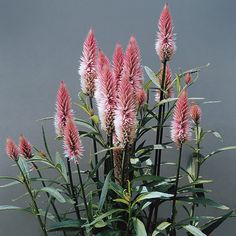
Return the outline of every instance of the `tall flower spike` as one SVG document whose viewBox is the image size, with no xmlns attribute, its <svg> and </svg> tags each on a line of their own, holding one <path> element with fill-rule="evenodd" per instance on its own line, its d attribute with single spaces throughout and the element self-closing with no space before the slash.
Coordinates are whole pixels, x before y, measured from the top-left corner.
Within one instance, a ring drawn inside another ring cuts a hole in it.
<svg viewBox="0 0 236 236">
<path fill-rule="evenodd" d="M 96 88 L 95 97 L 98 108 L 99 117 L 101 122 L 101 127 L 106 133 L 111 134 L 114 130 L 114 112 L 116 100 L 116 96 L 115 83 L 114 79 L 108 58 L 105 55 L 101 50 L 99 50 L 98 57 L 98 62 L 97 71 L 98 77 L 96 81 Z"/>
<path fill-rule="evenodd" d="M 64 130 L 67 120 L 72 118 L 73 114 L 72 115 L 71 102 L 71 98 L 68 90 L 64 82 L 65 81 L 62 81 L 59 88 L 57 93 L 56 108 L 56 113 L 54 118 L 54 122 L 56 134 L 60 137 L 63 136 L 64 132 Z"/>
<path fill-rule="evenodd" d="M 120 44 L 116 44 L 115 50 L 113 56 L 113 70 L 114 78 L 116 85 L 116 91 L 120 90 L 119 89 L 119 86 L 122 74 L 124 62 L 124 55 L 122 47 Z"/>
<path fill-rule="evenodd" d="M 143 80 L 143 73 L 141 63 L 141 59 L 140 50 L 136 40 L 135 37 L 132 36 L 127 47 L 124 59 L 124 66 L 122 78 L 123 77 L 129 78 L 131 84 L 133 85 L 134 89 L 134 94 L 136 94 L 137 90 L 142 88 Z"/>
<path fill-rule="evenodd" d="M 156 45 L 155 44 L 156 51 L 161 61 L 161 62 L 168 61 L 171 59 L 176 49 L 175 43 L 174 40 L 173 28 L 172 17 L 169 10 L 168 4 L 166 3 L 163 9 L 159 19 L 158 27 L 159 31 L 157 34 L 157 38 Z"/>
<path fill-rule="evenodd" d="M 33 155 L 31 145 L 27 138 L 24 136 L 22 134 L 19 138 L 19 147 L 20 153 L 25 159 L 29 159 L 33 157 Z"/>
<path fill-rule="evenodd" d="M 94 95 L 95 89 L 96 69 L 96 65 L 97 47 L 96 39 L 92 29 L 91 28 L 84 42 L 83 49 L 79 70 L 78 72 L 81 77 L 81 86 L 83 93 L 91 97 L 95 96 Z"/>
<path fill-rule="evenodd" d="M 164 98 L 166 99 L 168 98 L 172 98 L 174 95 L 174 91 L 172 83 L 171 85 L 172 81 L 172 74 L 169 64 L 166 64 L 166 73 L 165 82 L 164 89 L 165 87 L 166 94 L 164 94 Z M 158 102 L 160 101 L 160 90 L 158 90 L 155 97 L 155 101 Z M 159 79 L 161 85 L 162 77 L 162 73 L 164 72 L 160 73 L 160 76 Z M 163 67 L 162 70 L 163 72 Z"/>
<path fill-rule="evenodd" d="M 190 109 L 190 115 L 193 121 L 196 125 L 199 124 L 199 123 L 201 119 L 202 112 L 200 107 L 195 103 L 192 103 Z"/>
<path fill-rule="evenodd" d="M 171 138 L 173 142 L 174 142 L 179 146 L 190 139 L 191 137 L 190 133 L 189 116 L 189 111 L 188 100 L 186 92 L 184 90 L 178 99 L 175 106 L 174 114 L 171 126 Z"/>
<path fill-rule="evenodd" d="M 121 144 L 124 147 L 129 144 L 133 144 L 134 140 L 135 140 L 137 123 L 136 114 L 136 105 L 134 101 L 134 95 L 133 97 L 134 92 L 134 88 L 133 87 L 130 83 L 128 78 L 124 78 L 121 80 L 120 87 L 120 93 L 117 102 L 115 114 L 115 131 L 117 139 Z"/>
<path fill-rule="evenodd" d="M 6 152 L 10 159 L 14 160 L 18 160 L 19 153 L 18 148 L 15 143 L 11 138 L 7 138 L 6 141 Z"/>
<path fill-rule="evenodd" d="M 64 134 L 64 148 L 65 156 L 70 160 L 74 160 L 78 165 L 79 161 L 79 158 L 81 158 L 83 152 L 83 148 L 80 137 L 78 131 L 78 130 L 73 120 L 74 119 L 69 119 L 66 124 Z"/>
</svg>

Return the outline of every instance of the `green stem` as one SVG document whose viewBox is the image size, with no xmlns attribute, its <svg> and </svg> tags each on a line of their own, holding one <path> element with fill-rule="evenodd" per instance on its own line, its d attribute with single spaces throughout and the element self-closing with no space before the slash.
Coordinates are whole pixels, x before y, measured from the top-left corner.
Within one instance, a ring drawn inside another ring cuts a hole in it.
<svg viewBox="0 0 236 236">
<path fill-rule="evenodd" d="M 199 155 L 200 151 L 200 145 L 199 130 L 199 126 L 200 125 L 196 124 L 196 143 L 197 151 L 196 149 L 197 163 L 197 170 L 196 177 L 195 181 L 198 180 L 200 172 L 200 159 Z M 191 211 L 191 217 L 194 217 L 195 213 L 196 204 L 194 203 L 193 203 Z M 197 196 L 196 195 L 194 192 L 193 197 Z M 192 221 L 191 224 L 194 224 L 194 221 Z"/>
<path fill-rule="evenodd" d="M 31 198 L 34 209 L 37 216 L 38 221 L 43 232 L 45 236 L 47 236 L 48 235 L 44 225 L 41 218 L 39 214 L 39 209 L 32 193 L 31 189 L 29 185 L 28 179 L 25 177 L 24 173 L 21 168 L 17 160 L 16 163 L 16 164 L 19 169 L 21 174 L 23 178 L 23 181 L 28 192 Z"/>
<path fill-rule="evenodd" d="M 69 179 L 70 183 L 72 196 L 74 201 L 74 206 L 77 217 L 80 222 L 81 222 L 80 210 L 79 210 L 77 197 L 76 196 L 75 194 L 73 181 L 71 168 L 69 159 L 67 157 L 67 161 L 68 171 Z M 81 227 L 80 229 L 80 232 L 82 236 L 85 236 L 84 231 Z"/>
<path fill-rule="evenodd" d="M 95 155 L 94 153 L 95 159 L 95 166 L 97 166 L 98 162 L 97 146 L 96 140 L 94 138 L 93 140 L 93 145 L 94 151 Z M 92 97 L 89 97 L 90 105 L 90 106 L 93 111 L 93 104 Z M 97 169 L 96 174 L 96 180 L 99 181 L 99 169 Z M 93 120 L 91 118 L 91 121 L 94 128 L 95 126 L 95 124 Z"/>
<path fill-rule="evenodd" d="M 54 203 L 55 202 L 50 201 L 51 204 L 57 218 L 60 223 L 61 221 L 61 219 Z M 34 162 L 32 163 L 38 174 L 41 179 L 42 179 L 42 175 L 36 164 Z M 44 181 L 41 181 L 41 182 L 44 188 L 45 186 L 46 188 L 46 185 Z M 49 200 L 50 196 L 46 191 L 46 194 Z M 64 231 L 63 230 L 63 235 L 66 236 L 66 232 Z"/>
<path fill-rule="evenodd" d="M 87 217 L 90 223 L 90 217 L 88 209 L 88 205 L 87 204 L 85 192 L 82 179 L 81 175 L 80 168 L 79 164 L 77 164 L 77 169 L 79 177 L 79 181 L 81 188 L 81 190 L 83 198 L 84 203 L 87 216 Z"/>
<path fill-rule="evenodd" d="M 125 187 L 125 173 L 126 169 L 125 171 L 126 167 L 125 169 L 126 165 L 126 159 L 125 161 L 126 157 L 126 151 L 127 147 L 125 146 L 123 150 L 122 157 L 122 179 L 121 184 L 122 182 L 122 187 Z"/>
<path fill-rule="evenodd" d="M 178 163 L 177 168 L 176 180 L 175 185 L 175 189 L 173 198 L 172 211 L 171 223 L 174 223 L 176 215 L 176 199 L 178 190 L 179 178 L 181 163 L 182 148 L 182 144 L 180 144 L 179 151 Z"/>
<path fill-rule="evenodd" d="M 129 203 L 129 208 L 128 221 L 125 235 L 126 236 L 130 235 L 129 234 L 129 228 L 131 216 L 131 208 Z"/>
<path fill-rule="evenodd" d="M 157 126 L 156 139 L 156 144 L 158 144 L 162 143 L 163 133 L 163 127 L 161 127 L 163 124 L 164 118 L 164 116 L 163 111 L 165 114 L 165 107 L 162 103 L 159 107 L 158 116 Z M 155 154 L 154 171 L 154 175 L 160 175 L 161 157 L 161 151 L 157 149 L 156 151 L 155 149 Z M 165 82 L 166 66 L 167 62 L 165 60 L 162 65 L 163 65 L 163 69 L 161 85 L 160 96 L 160 101 L 162 101 L 164 97 L 164 93 L 163 91 L 165 86 Z M 157 202 L 153 203 L 152 203 L 149 209 L 148 223 L 147 228 L 149 229 L 151 225 L 152 221 L 152 218 L 154 210 L 155 208 L 156 214 L 154 215 L 157 215 L 158 207 L 159 204 L 154 204 Z M 154 217 L 157 218 L 157 217 L 158 216 Z M 164 107 L 164 111 L 163 109 Z"/>
</svg>

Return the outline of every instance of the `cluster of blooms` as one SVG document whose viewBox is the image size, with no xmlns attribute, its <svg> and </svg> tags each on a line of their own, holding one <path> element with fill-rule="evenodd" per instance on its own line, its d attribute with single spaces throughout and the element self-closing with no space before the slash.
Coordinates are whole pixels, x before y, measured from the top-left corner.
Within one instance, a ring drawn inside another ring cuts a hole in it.
<svg viewBox="0 0 236 236">
<path fill-rule="evenodd" d="M 127 145 L 132 145 L 136 137 L 137 119 L 137 110 L 147 101 L 147 95 L 143 87 L 143 75 L 140 51 L 136 39 L 132 36 L 129 41 L 126 51 L 124 53 L 121 45 L 117 44 L 114 51 L 112 65 L 107 57 L 102 50 L 97 48 L 97 42 L 93 31 L 91 28 L 84 42 L 80 66 L 78 72 L 81 77 L 81 86 L 83 93 L 91 98 L 95 97 L 102 129 L 109 135 L 114 134 L 113 138 L 115 145 L 123 148 Z M 54 120 L 55 130 L 58 137 L 63 137 L 65 155 L 71 160 L 73 159 L 77 163 L 83 152 L 83 148 L 77 128 L 74 121 L 70 94 L 64 82 L 62 81 L 58 90 L 56 104 L 56 112 Z M 162 78 L 165 78 L 164 87 L 165 92 L 162 98 L 169 98 L 173 97 L 172 75 L 170 67 L 167 63 L 172 57 L 176 49 L 174 39 L 172 19 L 167 3 L 165 4 L 159 20 L 158 26 L 159 32 L 157 33 L 156 50 L 162 64 L 161 72 L 159 76 L 160 85 L 162 82 Z M 201 110 L 197 104 L 193 104 L 189 110 L 187 92 L 183 90 L 176 104 L 171 129 L 171 139 L 178 145 L 179 145 L 190 139 L 190 132 L 189 117 L 191 116 L 194 122 L 198 124 L 201 117 Z M 6 151 L 9 157 L 17 161 L 19 153 L 28 160 L 33 156 L 30 143 L 24 136 L 20 137 L 19 147 L 17 147 L 12 139 L 7 139 Z M 190 84 L 192 80 L 190 73 L 185 76 L 185 84 Z M 160 91 L 158 91 L 155 98 L 158 103 L 160 100 Z M 165 72 L 165 76 L 161 75 Z"/>
<path fill-rule="evenodd" d="M 141 63 L 140 49 L 139 48 L 135 38 L 132 36 L 128 44 L 126 51 L 124 53 L 121 45 L 117 44 L 114 51 L 112 66 L 108 58 L 100 48 L 93 59 L 90 55 L 94 54 L 94 45 L 96 45 L 96 40 L 93 32 L 91 29 L 84 43 L 83 54 L 79 70 L 79 73 L 81 77 L 81 85 L 87 88 L 91 86 L 95 85 L 95 99 L 97 104 L 100 122 L 101 122 L 101 128 L 108 134 L 114 134 L 114 140 L 122 146 L 134 143 L 137 121 L 136 119 L 137 109 L 145 103 L 146 99 L 146 94 L 143 88 L 143 75 Z M 95 71 L 97 75 L 93 77 L 95 83 L 90 83 L 87 79 L 90 75 L 90 71 Z M 91 40 L 95 41 L 89 43 L 87 43 Z M 84 94 L 89 94 L 83 90 Z"/>
</svg>

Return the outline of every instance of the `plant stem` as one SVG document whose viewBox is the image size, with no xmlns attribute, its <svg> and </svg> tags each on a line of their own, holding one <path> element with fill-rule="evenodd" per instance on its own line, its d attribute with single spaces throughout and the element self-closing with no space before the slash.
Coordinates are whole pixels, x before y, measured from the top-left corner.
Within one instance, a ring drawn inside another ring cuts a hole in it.
<svg viewBox="0 0 236 236">
<path fill-rule="evenodd" d="M 131 215 L 130 202 L 129 205 L 129 210 L 128 219 L 126 231 L 125 236 L 128 236 L 129 232 L 129 227 L 130 223 Z"/>
<path fill-rule="evenodd" d="M 71 189 L 72 196 L 75 203 L 74 204 L 75 211 L 78 219 L 81 223 L 80 209 L 79 211 L 77 196 L 76 198 L 76 195 L 75 194 L 73 181 L 71 168 L 69 159 L 67 158 L 66 157 L 67 161 L 68 171 L 69 178 Z M 81 227 L 80 229 L 80 232 L 82 236 L 85 236 L 84 231 Z"/>
<path fill-rule="evenodd" d="M 164 114 L 162 113 L 165 112 L 165 107 L 162 103 L 159 107 L 158 118 L 157 128 L 156 139 L 156 144 L 160 144 L 162 142 L 163 132 L 163 127 L 160 126 L 164 125 L 162 123 Z M 155 152 L 155 158 L 154 171 L 155 175 L 160 175 L 161 156 L 161 155 L 158 154 L 161 153 L 160 150 L 157 149 Z M 164 97 L 164 93 L 163 91 L 165 86 L 166 62 L 165 60 L 162 65 L 163 65 L 163 69 L 161 85 L 160 96 L 160 101 L 162 101 Z"/>
<path fill-rule="evenodd" d="M 181 162 L 182 148 L 182 144 L 180 144 L 179 151 L 178 163 L 177 168 L 176 180 L 175 185 L 175 189 L 173 198 L 172 211 L 171 223 L 174 223 L 176 215 L 176 200 L 178 188 L 179 180 L 180 168 Z"/>
<path fill-rule="evenodd" d="M 90 223 L 90 218 L 87 204 L 85 192 L 82 179 L 81 175 L 80 168 L 79 164 L 77 164 L 77 169 L 79 177 L 79 181 L 81 188 L 83 199 L 87 215 L 87 217 Z"/>
<path fill-rule="evenodd" d="M 59 222 L 61 222 L 61 219 L 54 203 L 55 202 L 50 201 L 50 202 L 52 206 L 56 216 Z M 32 163 L 38 174 L 41 179 L 42 177 L 42 175 L 36 164 L 34 162 Z M 44 181 L 41 181 L 41 182 L 44 188 L 45 186 L 46 188 L 46 185 Z M 47 197 L 50 198 L 50 195 L 46 192 Z M 66 232 L 64 231 L 63 230 L 63 235 L 66 236 Z"/>
<path fill-rule="evenodd" d="M 127 146 L 126 144 L 123 150 L 122 159 L 122 177 L 121 181 L 122 179 L 121 184 L 122 182 L 122 187 L 125 187 L 125 171 L 126 167 L 125 169 L 126 165 L 126 159 L 125 161 L 126 157 L 126 152 Z"/>
<path fill-rule="evenodd" d="M 163 127 L 160 127 L 163 125 L 165 110 L 165 106 L 166 105 L 162 104 L 159 106 L 158 117 L 157 127 L 156 138 L 156 144 L 160 144 L 162 143 L 163 133 Z M 155 154 L 154 171 L 154 175 L 156 175 L 160 176 L 161 156 L 161 150 L 157 150 L 159 149 L 155 150 Z M 155 209 L 154 220 L 155 223 L 157 217 L 159 204 L 158 201 L 156 205 L 154 208 L 154 203 L 152 203 L 149 209 L 148 226 L 148 230 L 152 222 L 152 218 L 154 209 Z M 167 62 L 165 60 L 162 64 L 163 68 L 162 79 L 161 84 L 160 97 L 160 101 L 162 101 L 164 97 L 164 93 L 163 91 L 165 86 L 165 82 L 166 66 Z"/>
<path fill-rule="evenodd" d="M 95 166 L 97 166 L 98 162 L 97 148 L 97 144 L 95 139 L 93 139 L 94 157 L 95 155 Z M 93 111 L 93 104 L 92 97 L 89 97 L 90 105 L 90 106 Z M 96 178 L 98 182 L 99 180 L 99 169 L 97 169 L 96 174 Z M 95 124 L 93 120 L 91 119 L 92 124 L 95 128 Z"/>
<path fill-rule="evenodd" d="M 197 170 L 196 177 L 195 181 L 198 180 L 200 172 L 200 160 L 199 156 L 200 148 L 199 130 L 199 127 L 197 123 L 196 125 L 196 143 L 197 151 L 196 149 L 197 163 Z M 194 203 L 193 203 L 191 211 L 191 217 L 194 217 L 196 204 Z M 195 197 L 196 195 L 194 192 L 193 196 Z M 192 221 L 191 224 L 194 224 L 194 221 Z"/>
<path fill-rule="evenodd" d="M 38 221 L 43 232 L 45 236 L 47 236 L 48 235 L 44 225 L 41 218 L 39 214 L 39 209 L 32 193 L 31 189 L 29 185 L 28 180 L 25 176 L 18 162 L 19 161 L 16 161 L 17 167 L 18 167 L 23 178 L 23 181 L 28 192 L 31 198 L 34 209 L 37 216 Z"/>
</svg>

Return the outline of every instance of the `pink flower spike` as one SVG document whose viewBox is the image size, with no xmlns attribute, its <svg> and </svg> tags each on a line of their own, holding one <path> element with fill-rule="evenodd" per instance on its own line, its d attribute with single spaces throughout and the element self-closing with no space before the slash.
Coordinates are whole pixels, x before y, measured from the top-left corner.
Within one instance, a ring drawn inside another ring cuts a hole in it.
<svg viewBox="0 0 236 236">
<path fill-rule="evenodd" d="M 83 152 L 83 148 L 80 137 L 78 131 L 78 130 L 73 120 L 74 119 L 69 119 L 66 124 L 64 134 L 64 148 L 65 156 L 70 160 L 74 160 L 75 162 L 75 163 L 79 164 L 79 158 L 81 158 Z"/>
<path fill-rule="evenodd" d="M 157 38 L 156 45 L 155 44 L 156 51 L 161 61 L 161 62 L 168 61 L 171 59 L 176 49 L 174 38 L 173 29 L 172 17 L 169 10 L 168 4 L 166 3 L 162 11 L 161 15 L 159 19 L 158 27 L 159 31 L 157 34 Z"/>
<path fill-rule="evenodd" d="M 201 119 L 202 113 L 201 109 L 196 103 L 192 103 L 190 109 L 190 115 L 193 121 L 196 125 L 199 124 L 199 123 Z"/>
<path fill-rule="evenodd" d="M 113 56 L 113 70 L 114 78 L 116 85 L 116 91 L 118 91 L 119 86 L 122 74 L 124 62 L 124 55 L 122 47 L 120 44 L 117 44 L 115 48 L 115 50 Z"/>
<path fill-rule="evenodd" d="M 144 105 L 144 104 L 147 100 L 147 94 L 143 88 L 141 89 L 139 89 L 136 94 L 136 96 L 137 106 L 140 107 Z"/>
<path fill-rule="evenodd" d="M 57 93 L 56 108 L 56 112 L 54 120 L 55 129 L 56 133 L 58 136 L 59 137 L 63 136 L 64 132 L 64 130 L 67 120 L 72 118 L 73 114 L 72 115 L 71 102 L 71 98 L 68 90 L 64 82 L 65 81 L 62 81 L 59 88 Z"/>
<path fill-rule="evenodd" d="M 166 64 L 166 72 L 165 83 L 164 87 L 166 92 L 166 94 L 164 94 L 164 99 L 172 98 L 174 95 L 174 91 L 172 83 L 171 85 L 172 81 L 172 74 L 169 64 Z M 158 102 L 160 101 L 160 90 L 158 90 L 156 95 L 155 97 L 155 101 Z M 161 71 L 159 79 L 161 85 L 162 81 L 162 74 L 163 74 Z M 162 70 L 163 72 L 163 69 Z"/>
<path fill-rule="evenodd" d="M 94 96 L 95 88 L 96 70 L 96 66 L 97 46 L 96 39 L 94 33 L 92 29 L 91 28 L 84 42 L 82 55 L 80 65 L 78 72 L 81 77 L 81 86 L 83 93 L 87 95 L 88 96 L 92 97 Z"/>
<path fill-rule="evenodd" d="M 189 111 L 188 100 L 187 95 L 185 89 L 181 94 L 176 103 L 174 113 L 172 122 L 171 127 L 171 137 L 172 141 L 176 143 L 178 147 L 179 146 L 182 145 L 184 142 L 189 141 L 191 137 L 189 121 Z"/>
<path fill-rule="evenodd" d="M 120 85 L 120 94 L 117 100 L 117 104 L 115 114 L 115 129 L 116 137 L 119 143 L 124 147 L 127 145 L 131 144 L 134 142 L 136 135 L 137 122 L 136 115 L 136 105 L 134 101 L 134 95 L 133 97 L 134 91 L 132 90 L 134 90 L 133 86 L 129 83 L 129 78 L 122 78 Z"/>
<path fill-rule="evenodd" d="M 141 63 L 141 59 L 140 50 L 136 40 L 135 37 L 132 36 L 127 47 L 124 59 L 124 63 L 123 76 L 129 78 L 131 84 L 133 85 L 134 89 L 134 94 L 136 94 L 136 91 L 141 88 L 142 88 L 143 78 L 143 73 Z"/>
<path fill-rule="evenodd" d="M 99 117 L 101 122 L 101 127 L 106 133 L 110 134 L 113 132 L 114 128 L 114 112 L 116 100 L 116 96 L 115 83 L 111 68 L 110 67 L 110 63 L 108 59 L 104 53 L 100 50 L 98 53 L 98 62 L 97 71 L 98 77 L 96 81 L 96 88 L 95 97 L 98 108 Z"/>
<path fill-rule="evenodd" d="M 6 141 L 6 152 L 10 159 L 17 161 L 18 159 L 19 153 L 18 148 L 15 143 L 11 138 L 7 138 Z"/>
<path fill-rule="evenodd" d="M 18 145 L 20 152 L 20 153 L 25 159 L 29 159 L 33 157 L 31 145 L 27 138 L 25 136 L 21 135 L 19 138 L 19 147 Z"/>
<path fill-rule="evenodd" d="M 192 82 L 192 78 L 190 73 L 187 73 L 185 77 L 185 81 L 186 85 L 188 85 Z"/>
</svg>

